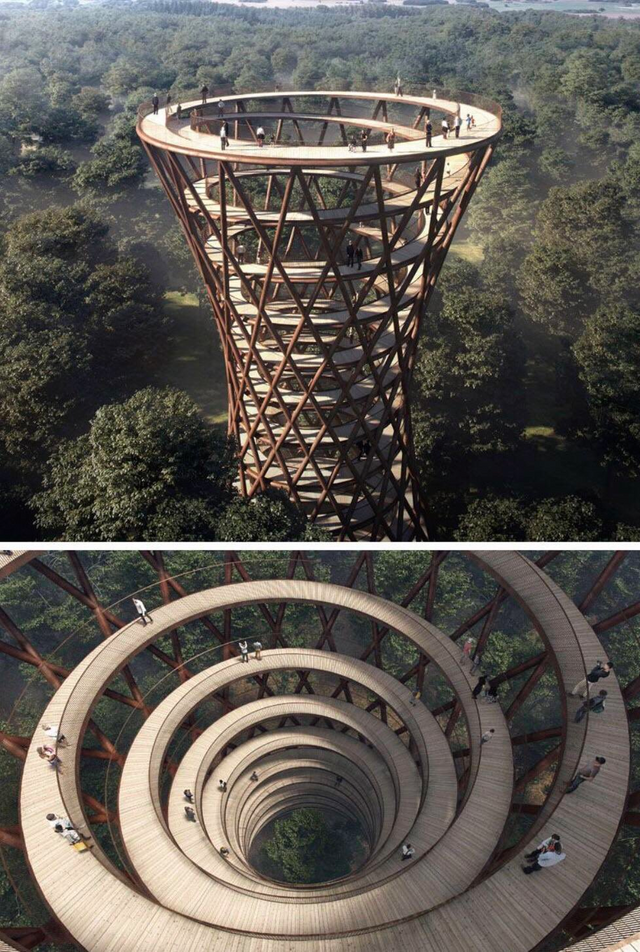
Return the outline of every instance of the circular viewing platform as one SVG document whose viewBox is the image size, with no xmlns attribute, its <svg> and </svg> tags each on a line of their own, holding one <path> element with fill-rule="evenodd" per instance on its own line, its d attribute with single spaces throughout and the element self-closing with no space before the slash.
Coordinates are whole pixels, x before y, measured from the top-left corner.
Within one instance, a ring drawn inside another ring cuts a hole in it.
<svg viewBox="0 0 640 952">
<path fill-rule="evenodd" d="M 449 90 L 432 90 L 437 96 L 397 95 L 380 92 L 332 91 L 274 91 L 196 99 L 155 109 L 147 102 L 139 110 L 138 135 L 150 145 L 178 153 L 247 164 L 271 166 L 300 166 L 312 163 L 315 167 L 369 165 L 426 161 L 436 156 L 461 154 L 494 143 L 502 134 L 502 111 L 498 103 L 472 94 L 462 93 L 455 99 Z M 222 150 L 219 132 L 223 117 L 229 125 L 228 146 Z M 426 146 L 425 123 L 428 117 L 432 120 L 433 130 L 431 146 Z M 265 135 L 264 145 L 260 145 L 256 132 L 262 125 L 276 130 Z M 384 138 L 393 130 L 396 137 L 394 147 L 390 149 Z M 445 140 L 442 131 L 442 118 L 449 122 L 450 132 Z M 362 148 L 361 134 L 364 129 L 369 136 L 365 153 Z M 457 116 L 461 122 L 458 137 L 454 127 Z M 294 142 L 283 130 L 291 125 Z M 355 151 L 348 145 L 352 135 L 356 140 Z M 373 105 L 373 116 L 366 116 L 366 110 Z M 218 110 L 222 102 L 223 116 Z"/>
</svg>

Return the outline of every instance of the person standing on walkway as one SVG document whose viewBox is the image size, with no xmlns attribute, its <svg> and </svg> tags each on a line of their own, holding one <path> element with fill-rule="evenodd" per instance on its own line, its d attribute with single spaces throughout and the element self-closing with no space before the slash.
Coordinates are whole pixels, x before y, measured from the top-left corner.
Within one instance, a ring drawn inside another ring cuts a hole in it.
<svg viewBox="0 0 640 952">
<path fill-rule="evenodd" d="M 239 641 L 239 647 L 241 654 L 241 663 L 249 663 L 248 645 L 246 641 Z"/>
<path fill-rule="evenodd" d="M 461 117 L 457 114 L 454 121 L 454 125 L 455 139 L 459 138 L 461 125 L 462 125 L 462 121 Z"/>
<path fill-rule="evenodd" d="M 442 131 L 442 135 L 445 140 L 448 138 L 449 129 L 449 125 L 446 117 L 442 119 L 441 129 Z"/>
<path fill-rule="evenodd" d="M 265 136 L 265 132 L 264 128 L 260 125 L 256 131 L 256 136 L 258 140 L 259 147 L 262 148 L 264 145 Z"/>
<path fill-rule="evenodd" d="M 155 92 L 152 98 L 153 114 L 157 116 L 159 109 L 159 98 L 156 92 Z"/>
<path fill-rule="evenodd" d="M 205 82 L 200 90 L 202 99 L 202 105 L 206 104 L 209 93 L 209 89 Z"/>
<path fill-rule="evenodd" d="M 461 666 L 465 666 L 469 660 L 474 647 L 474 642 L 472 638 L 467 638 L 463 645 L 461 658 L 460 661 Z"/>
<path fill-rule="evenodd" d="M 143 622 L 143 626 L 146 626 L 147 622 L 152 623 L 152 620 L 148 613 L 144 603 L 140 599 L 132 598 L 132 601 L 137 612 L 139 620 Z"/>
<path fill-rule="evenodd" d="M 609 676 L 613 667 L 613 662 L 608 661 L 603 664 L 599 661 L 594 668 L 587 674 L 586 678 L 578 682 L 569 694 L 573 696 L 579 695 L 583 699 L 589 696 L 592 686 L 601 680 Z"/>
<path fill-rule="evenodd" d="M 367 130 L 363 129 L 360 136 L 362 151 L 363 153 L 367 151 L 368 134 Z"/>
<path fill-rule="evenodd" d="M 244 265 L 245 260 L 246 250 L 245 246 L 240 241 L 236 248 L 236 255 L 239 263 Z"/>
<path fill-rule="evenodd" d="M 470 131 L 472 122 L 472 118 L 470 114 L 468 112 L 465 119 L 465 122 L 468 133 Z"/>
<path fill-rule="evenodd" d="M 346 245 L 347 267 L 352 268 L 354 264 L 355 247 L 350 238 Z"/>
<path fill-rule="evenodd" d="M 473 697 L 477 700 L 477 699 L 485 685 L 487 680 L 486 676 L 483 675 L 479 677 L 476 685 L 471 692 Z"/>
<path fill-rule="evenodd" d="M 594 759 L 592 764 L 588 766 L 580 767 L 576 775 L 567 787 L 566 792 L 568 794 L 573 793 L 584 781 L 593 781 L 600 771 L 602 767 L 606 762 L 606 758 L 599 756 Z"/>
<path fill-rule="evenodd" d="M 357 270 L 362 270 L 363 255 L 363 251 L 361 247 L 357 246 L 355 250 L 355 257 L 357 264 Z"/>
<path fill-rule="evenodd" d="M 425 124 L 425 139 L 427 148 L 431 148 L 432 144 L 433 126 L 431 121 L 428 117 Z"/>
<path fill-rule="evenodd" d="M 476 651 L 472 658 L 472 661 L 470 671 L 472 675 L 480 668 L 482 661 L 482 652 Z"/>
<path fill-rule="evenodd" d="M 533 851 L 525 855 L 525 859 L 531 861 L 536 860 L 543 853 L 548 851 L 553 846 L 554 850 L 556 844 L 560 842 L 560 836 L 557 834 L 552 834 L 551 836 L 541 841 Z"/>
<path fill-rule="evenodd" d="M 395 131 L 393 128 L 386 134 L 386 140 L 387 146 L 390 151 L 394 151 L 396 136 Z"/>
<path fill-rule="evenodd" d="M 594 714 L 602 713 L 605 709 L 605 701 L 607 694 L 607 690 L 601 690 L 597 696 L 591 698 L 583 703 L 577 711 L 574 719 L 576 723 L 580 723 L 587 713 Z"/>
<path fill-rule="evenodd" d="M 255 782 L 256 781 L 258 780 L 258 775 L 256 771 L 254 770 L 250 776 L 250 780 Z"/>
<path fill-rule="evenodd" d="M 228 144 L 228 126 L 226 121 L 222 121 L 220 129 L 220 138 L 221 150 L 225 150 Z"/>
<path fill-rule="evenodd" d="M 223 98 L 219 98 L 217 105 L 218 115 L 219 119 L 224 117 L 224 103 L 222 99 Z"/>
<path fill-rule="evenodd" d="M 262 644 L 259 640 L 253 643 L 254 656 L 255 660 L 260 661 L 261 659 Z"/>
<path fill-rule="evenodd" d="M 544 852 L 539 855 L 532 865 L 522 867 L 525 874 L 530 874 L 545 868 L 549 868 L 558 864 L 566 859 L 566 855 L 562 851 L 562 847 L 560 842 L 556 842 L 555 846 L 551 846 Z"/>
<path fill-rule="evenodd" d="M 491 740 L 495 733 L 495 729 L 491 728 L 482 735 L 481 740 L 481 746 Z"/>
<path fill-rule="evenodd" d="M 421 166 L 418 165 L 415 170 L 414 175 L 414 179 L 415 187 L 416 191 L 418 191 L 422 182 L 422 171 Z"/>
<path fill-rule="evenodd" d="M 415 848 L 408 842 L 402 845 L 402 861 L 409 860 L 412 858 L 415 853 Z"/>
</svg>

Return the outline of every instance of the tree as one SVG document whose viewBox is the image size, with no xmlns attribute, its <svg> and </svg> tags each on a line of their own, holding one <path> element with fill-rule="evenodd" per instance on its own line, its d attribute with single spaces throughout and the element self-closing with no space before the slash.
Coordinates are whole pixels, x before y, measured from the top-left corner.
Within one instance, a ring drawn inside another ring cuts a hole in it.
<svg viewBox="0 0 640 952">
<path fill-rule="evenodd" d="M 34 498 L 37 523 L 50 538 L 105 541 L 164 540 L 206 540 L 215 538 L 215 525 L 220 508 L 230 499 L 235 463 L 232 444 L 203 421 L 195 404 L 187 395 L 177 390 L 145 388 L 123 403 L 103 406 L 92 420 L 89 433 L 75 440 L 63 443 L 50 460 L 43 491 Z"/>
<path fill-rule="evenodd" d="M 575 542 L 602 541 L 604 537 L 603 523 L 597 508 L 592 502 L 573 495 L 562 498 L 551 498 L 538 503 L 531 511 L 528 517 L 526 538 L 531 541 L 550 542 Z"/>
<path fill-rule="evenodd" d="M 611 304 L 601 308 L 586 321 L 583 333 L 573 348 L 581 379 L 586 391 L 591 421 L 583 436 L 600 450 L 603 462 L 612 464 L 635 476 L 640 473 L 640 309 L 622 305 Z"/>
<path fill-rule="evenodd" d="M 445 290 L 443 306 L 439 313 L 428 314 L 423 335 L 423 344 L 416 371 L 420 402 L 414 425 L 417 448 L 427 470 L 447 471 L 464 457 L 468 468 L 468 457 L 509 450 L 517 443 L 523 425 L 522 404 L 514 398 L 522 376 L 523 360 L 520 342 L 513 321 L 513 315 L 500 296 L 468 286 L 466 282 L 455 290 Z"/>
<path fill-rule="evenodd" d="M 523 541 L 526 537 L 526 512 L 522 499 L 515 497 L 501 497 L 491 495 L 472 501 L 460 519 L 459 526 L 455 533 L 455 538 L 459 541 L 482 542 L 489 540 L 499 542 Z"/>
<path fill-rule="evenodd" d="M 217 540 L 222 541 L 248 542 L 255 541 L 279 542 L 284 541 L 331 541 L 328 534 L 309 525 L 303 512 L 290 501 L 284 492 L 273 490 L 269 490 L 250 499 L 238 496 L 234 499 L 221 515 L 217 525 Z"/>
<path fill-rule="evenodd" d="M 326 820 L 321 812 L 315 809 L 303 808 L 294 811 L 287 817 L 274 823 L 272 837 L 265 842 L 263 849 L 270 860 L 277 865 L 284 881 L 295 883 L 320 883 L 343 876 L 349 872 L 352 853 L 346 838 L 330 830 Z"/>
<path fill-rule="evenodd" d="M 580 183 L 568 188 L 552 188 L 547 199 L 541 204 L 536 226 L 534 248 L 524 261 L 519 277 L 519 286 L 523 308 L 531 318 L 542 323 L 552 332 L 565 336 L 576 336 L 585 320 L 601 300 L 617 297 L 624 299 L 630 289 L 632 233 L 624 215 L 624 195 L 613 178 L 602 181 Z"/>
<path fill-rule="evenodd" d="M 20 156 L 10 174 L 20 175 L 25 178 L 33 178 L 46 175 L 65 175 L 75 170 L 75 164 L 70 153 L 56 146 L 44 146 L 37 149 L 27 151 Z"/>
<path fill-rule="evenodd" d="M 164 324 L 158 295 L 145 268 L 133 259 L 119 256 L 108 238 L 108 227 L 95 210 L 83 204 L 64 208 L 50 208 L 14 221 L 4 235 L 4 254 L 0 262 L 0 383 L 5 411 L 0 416 L 0 439 L 9 453 L 41 456 L 41 451 L 50 452 L 57 438 L 64 434 L 65 425 L 104 403 L 105 391 L 113 399 L 114 382 L 125 377 L 140 358 L 152 355 Z"/>
<path fill-rule="evenodd" d="M 119 137 L 112 136 L 98 142 L 92 149 L 95 158 L 80 165 L 74 177 L 74 186 L 81 191 L 107 187 L 112 188 L 137 184 L 144 178 L 147 170 L 147 163 L 141 147 Z"/>
</svg>

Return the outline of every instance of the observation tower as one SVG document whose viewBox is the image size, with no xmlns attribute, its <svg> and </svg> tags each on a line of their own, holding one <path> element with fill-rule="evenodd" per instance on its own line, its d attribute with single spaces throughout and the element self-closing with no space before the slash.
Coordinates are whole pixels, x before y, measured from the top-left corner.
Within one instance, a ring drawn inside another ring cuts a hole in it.
<svg viewBox="0 0 640 952">
<path fill-rule="evenodd" d="M 30 870 L 43 911 L 32 926 L 0 927 L 0 943 L 21 950 L 52 942 L 93 952 L 289 952 L 534 952 L 553 934 L 590 941 L 580 949 L 603 949 L 593 931 L 632 909 L 579 904 L 602 870 L 613 894 L 631 859 L 626 831 L 639 824 L 630 733 L 640 681 L 630 638 L 606 637 L 633 605 L 589 623 L 583 611 L 606 607 L 599 599 L 622 564 L 625 553 L 615 553 L 581 586 L 580 609 L 551 577 L 556 551 L 533 562 L 518 553 L 473 551 L 451 567 L 479 593 L 471 614 L 453 614 L 447 573 L 448 553 L 432 552 L 397 602 L 372 593 L 376 559 L 357 554 L 338 584 L 315 579 L 323 565 L 307 552 L 292 553 L 257 581 L 265 566 L 228 553 L 192 572 L 173 575 L 162 553 L 141 552 L 139 576 L 150 621 L 131 620 L 130 592 L 103 606 L 92 586 L 90 557 L 82 553 L 19 553 L 0 568 L 38 602 L 43 587 L 85 607 L 86 620 L 51 649 L 43 656 L 11 616 L 23 605 L 0 605 L 0 619 L 16 661 L 42 674 L 21 691 L 0 743 L 21 767 L 18 822 L 0 828 L 0 856 L 8 871 Z M 251 850 L 268 824 L 300 807 L 320 808 L 361 825 L 365 847 L 357 864 L 341 878 L 313 884 L 274 881 L 258 868 Z M 607 711 L 574 718 L 581 702 L 567 693 L 616 648 L 615 670 L 607 678 Z M 501 699 L 495 704 L 471 695 L 475 678 L 460 649 L 470 631 Z M 523 855 L 552 834 L 559 834 L 567 859 L 530 877 L 522 872 Z M 566 787 L 581 766 L 601 753 L 607 758 L 599 777 L 569 794 Z M 86 837 L 88 849 L 80 853 L 52 828 L 48 813 L 65 818 Z M 263 651 L 243 663 L 237 646 L 248 630 L 262 639 Z M 54 770 L 37 752 L 43 743 L 53 744 L 61 764 Z M 191 790 L 194 820 L 186 817 L 184 790 Z M 32 716 L 33 736 L 15 732 Z M 401 858 L 407 841 L 415 851 L 410 863 Z M 23 866 L 6 861 L 4 852 L 20 854 Z M 432 616 L 446 620 L 450 634 L 433 623 Z M 18 895 L 28 907 L 33 890 Z"/>
<path fill-rule="evenodd" d="M 409 394 L 420 324 L 455 231 L 502 131 L 500 106 L 472 95 L 432 89 L 432 95 L 390 95 L 378 92 L 272 91 L 193 101 L 153 112 L 150 106 L 141 107 L 137 132 L 178 217 L 205 284 L 221 338 L 227 378 L 230 432 L 238 443 L 238 491 L 249 497 L 271 486 L 286 491 L 314 523 L 341 539 L 398 540 L 426 538 L 425 511 L 413 456 Z M 434 128 L 428 148 L 424 125 L 429 118 Z M 441 130 L 444 117 L 452 129 L 447 139 Z M 224 144 L 219 135 L 224 120 L 229 136 Z M 457 117 L 462 121 L 458 137 L 453 130 Z M 393 147 L 386 139 L 393 129 Z"/>
</svg>

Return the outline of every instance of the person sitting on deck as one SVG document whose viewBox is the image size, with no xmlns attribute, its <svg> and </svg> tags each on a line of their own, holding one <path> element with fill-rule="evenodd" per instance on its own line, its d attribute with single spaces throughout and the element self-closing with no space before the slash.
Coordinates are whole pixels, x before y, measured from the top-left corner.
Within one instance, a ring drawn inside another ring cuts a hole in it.
<svg viewBox="0 0 640 952">
<path fill-rule="evenodd" d="M 36 748 L 37 752 L 41 759 L 45 759 L 48 763 L 50 767 L 57 770 L 61 767 L 62 763 L 61 759 L 58 757 L 54 748 L 48 745 L 44 745 L 44 746 Z"/>
<path fill-rule="evenodd" d="M 408 842 L 402 845 L 402 861 L 409 860 L 412 858 L 415 853 L 415 848 Z"/>
<path fill-rule="evenodd" d="M 605 709 L 605 699 L 607 696 L 607 690 L 601 690 L 597 697 L 592 698 L 584 702 L 575 714 L 574 722 L 579 723 L 586 716 L 587 712 L 591 714 L 597 714 L 602 713 Z"/>
<path fill-rule="evenodd" d="M 532 861 L 537 859 L 539 855 L 548 851 L 553 846 L 555 849 L 555 844 L 560 842 L 560 836 L 557 834 L 552 834 L 551 836 L 541 841 L 535 849 L 529 853 L 525 854 L 525 859 Z"/>
<path fill-rule="evenodd" d="M 244 264 L 246 251 L 245 246 L 241 243 L 239 243 L 236 248 L 236 253 L 237 259 L 240 264 Z"/>
<path fill-rule="evenodd" d="M 45 734 L 55 742 L 59 744 L 67 744 L 65 736 L 61 734 L 58 725 L 49 725 L 44 722 L 41 726 Z"/>
<path fill-rule="evenodd" d="M 529 874 L 558 864 L 566 859 L 566 854 L 563 853 L 561 844 L 558 840 L 554 846 L 550 846 L 546 852 L 541 853 L 531 865 L 522 867 L 524 873 Z"/>
</svg>

